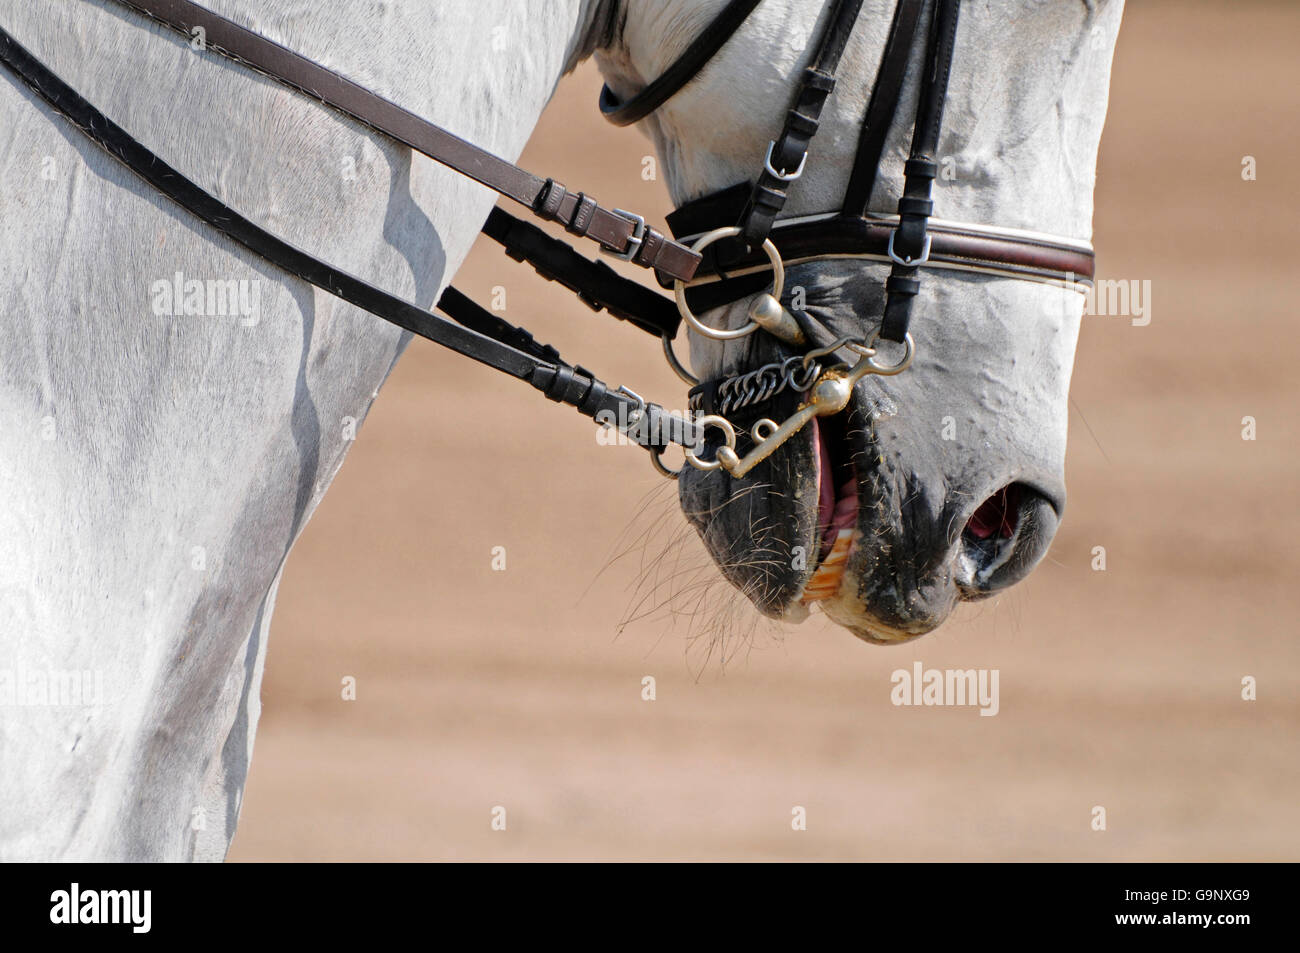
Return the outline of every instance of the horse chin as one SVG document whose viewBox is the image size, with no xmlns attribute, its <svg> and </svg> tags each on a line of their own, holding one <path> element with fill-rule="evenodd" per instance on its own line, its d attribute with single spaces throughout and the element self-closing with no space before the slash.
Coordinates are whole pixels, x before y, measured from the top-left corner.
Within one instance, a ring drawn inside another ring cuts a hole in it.
<svg viewBox="0 0 1300 953">
<path fill-rule="evenodd" d="M 781 447 L 775 454 L 744 478 L 734 478 L 719 470 L 703 471 L 686 468 L 679 479 L 679 494 L 683 512 L 695 528 L 723 575 L 766 617 L 796 623 L 809 616 L 809 605 L 803 598 L 807 586 L 821 566 L 819 514 L 822 507 L 817 430 L 811 426 Z"/>
<path fill-rule="evenodd" d="M 820 605 L 834 620 L 851 629 L 882 633 L 868 641 L 893 641 L 883 624 L 870 625 L 858 612 L 846 615 L 835 608 L 845 603 L 846 579 L 861 547 L 857 450 L 846 452 L 847 436 L 841 417 L 824 420 L 814 419 L 807 428 L 744 478 L 734 478 L 720 471 L 684 471 L 679 483 L 682 506 L 725 577 L 767 617 L 796 624 L 807 618 L 813 605 Z"/>
</svg>

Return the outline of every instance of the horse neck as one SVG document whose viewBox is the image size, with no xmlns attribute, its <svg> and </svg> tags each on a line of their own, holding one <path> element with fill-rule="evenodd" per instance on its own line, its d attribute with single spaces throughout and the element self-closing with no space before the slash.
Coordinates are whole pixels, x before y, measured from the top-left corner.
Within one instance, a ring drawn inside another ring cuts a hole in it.
<svg viewBox="0 0 1300 953">
<path fill-rule="evenodd" d="M 169 204 L 4 73 L 0 78 L 0 332 L 0 442 L 8 448 L 0 475 L 0 537 L 10 541 L 0 562 L 0 617 L 9 667 L 94 671 L 103 677 L 99 708 L 23 708 L 0 767 L 0 799 L 13 808 L 0 837 L 0 856 L 169 859 L 225 853 L 256 725 L 261 667 L 276 583 L 287 552 L 341 464 L 355 430 L 407 340 L 396 329 L 282 275 Z M 71 85 L 175 168 L 272 231 L 396 294 L 430 307 L 465 255 L 494 197 L 486 190 L 377 136 L 304 96 L 154 30 L 120 4 L 28 0 L 1 4 L 0 24 Z M 376 5 L 334 4 L 326 17 L 293 0 L 210 0 L 215 9 L 509 158 L 518 154 L 561 74 L 586 49 L 603 5 L 582 0 L 527 5 L 511 0 L 450 0 L 388 4 L 382 19 L 362 14 Z M 176 275 L 257 283 L 257 321 L 151 308 Z M 189 824 L 196 805 L 207 812 L 202 832 Z"/>
<path fill-rule="evenodd" d="M 435 4 L 407 0 L 386 4 L 380 16 L 370 4 L 335 4 L 321 14 L 295 0 L 203 0 L 205 6 L 327 66 L 488 149 L 508 157 L 517 156 L 561 75 L 588 53 L 607 27 L 611 0 L 552 0 L 539 8 L 509 0 L 442 0 Z M 114 0 L 69 4 L 64 0 L 26 0 L 4 11 L 4 27 L 75 87 L 86 91 L 99 108 L 115 119 L 169 117 L 169 122 L 149 124 L 150 146 L 161 152 L 180 145 L 201 157 L 193 144 L 204 122 L 185 123 L 185 100 L 197 106 L 202 98 L 241 97 L 248 84 L 264 85 L 210 51 L 178 64 L 174 34 L 166 42 L 146 36 L 142 17 Z M 256 128 L 244 128 L 238 147 L 257 148 Z M 234 152 L 227 129 L 222 156 Z M 272 87 L 280 100 L 300 95 Z M 218 69 L 204 73 L 203 60 L 216 61 Z M 202 174 L 203 168 L 186 168 L 187 173 Z"/>
<path fill-rule="evenodd" d="M 1033 229 L 1086 238 L 1091 234 L 1093 173 L 1106 102 L 1110 63 L 1123 5 L 1122 0 L 1027 5 L 1017 0 L 963 5 L 941 139 L 940 180 L 935 187 L 937 217 Z M 832 5 L 771 0 L 760 5 L 700 75 L 642 124 L 656 143 L 670 191 L 677 204 L 754 177 L 768 143 L 779 135 L 802 70 Z M 795 215 L 838 210 L 894 7 L 865 6 L 841 63 L 835 91 L 828 100 L 803 178 L 791 189 L 786 214 Z M 722 0 L 642 0 L 625 11 L 613 40 L 596 54 L 604 76 L 617 96 L 628 96 L 659 74 L 716 15 Z M 903 162 L 910 146 L 919 87 L 920 57 L 915 50 L 870 205 L 871 211 L 892 212 L 901 186 Z"/>
</svg>

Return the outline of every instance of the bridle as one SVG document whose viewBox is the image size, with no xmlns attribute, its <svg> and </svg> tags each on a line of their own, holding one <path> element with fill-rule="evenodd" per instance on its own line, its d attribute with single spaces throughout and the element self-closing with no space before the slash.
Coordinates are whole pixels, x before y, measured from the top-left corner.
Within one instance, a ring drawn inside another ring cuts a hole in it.
<svg viewBox="0 0 1300 953">
<path fill-rule="evenodd" d="M 756 179 L 688 203 L 667 216 L 673 238 L 648 227 L 640 214 L 600 206 L 592 197 L 512 165 L 284 47 L 185 0 L 117 0 L 191 39 L 201 31 L 208 48 L 281 82 L 505 196 L 617 258 L 654 270 L 660 285 L 674 289 L 671 300 L 497 207 L 482 228 L 507 254 L 575 292 L 582 301 L 661 338 L 665 355 L 677 374 L 692 385 L 690 414 L 674 414 L 625 387 L 614 388 L 448 286 L 436 304 L 442 315 L 408 303 L 268 233 L 182 175 L 105 116 L 0 28 L 0 61 L 52 107 L 149 184 L 226 236 L 285 271 L 393 324 L 532 384 L 551 400 L 568 404 L 648 449 L 659 472 L 676 477 L 659 459 L 669 444 L 682 445 L 689 465 L 742 477 L 813 419 L 844 410 L 859 379 L 903 372 L 915 352 L 908 326 L 922 268 L 954 269 L 1077 287 L 1093 278 L 1093 251 L 1087 243 L 1031 232 L 934 220 L 931 196 L 947 83 L 953 57 L 960 0 L 899 0 L 862 128 L 849 186 L 838 212 L 779 219 L 792 183 L 798 181 L 862 0 L 834 0 L 778 139 L 770 143 Z M 671 347 L 682 319 L 698 333 L 720 340 L 737 339 L 762 329 L 793 348 L 809 348 L 808 322 L 782 305 L 785 264 L 832 258 L 892 262 L 880 330 L 870 337 L 843 337 L 735 377 L 700 383 L 678 361 Z M 743 24 L 761 0 L 732 0 L 671 66 L 635 96 L 621 102 L 605 87 L 599 105 L 608 119 L 623 126 L 648 116 L 691 81 Z M 867 208 L 914 48 L 925 50 L 920 99 L 896 217 L 870 213 Z M 763 416 L 748 429 L 755 446 L 742 457 L 730 413 L 763 405 L 786 392 L 808 395 L 782 424 Z M 719 330 L 703 323 L 695 313 L 754 295 L 744 327 Z M 903 344 L 903 356 L 891 365 L 876 362 L 876 338 Z M 724 440 L 711 461 L 701 457 L 706 427 L 720 429 Z M 853 355 L 850 362 L 832 362 L 839 352 Z"/>
<path fill-rule="evenodd" d="M 688 462 L 703 469 L 720 467 L 736 477 L 744 476 L 814 416 L 837 414 L 847 406 L 854 383 L 869 374 L 889 376 L 909 367 L 915 346 L 908 330 L 922 267 L 952 269 L 1080 287 L 1094 276 L 1094 254 L 1090 244 L 1040 233 L 933 220 L 932 186 L 938 172 L 938 147 L 961 0 L 932 0 L 925 20 L 926 0 L 898 0 L 861 130 L 850 177 L 839 211 L 780 219 L 791 185 L 802 177 L 824 104 L 835 87 L 837 67 L 862 6 L 862 0 L 834 0 L 778 138 L 769 143 L 756 179 L 689 202 L 668 216 L 669 228 L 704 256 L 694 282 L 673 282 L 679 311 L 695 332 L 716 340 L 735 340 L 762 329 L 792 347 L 807 348 L 809 320 L 801 321 L 782 307 L 783 265 L 844 257 L 891 263 L 880 328 L 871 339 L 843 339 L 803 355 L 731 377 L 700 383 L 673 359 L 673 367 L 692 388 L 690 405 L 702 425 L 719 427 L 726 440 L 710 465 L 688 452 Z M 661 105 L 704 66 L 703 55 L 718 51 L 722 29 L 733 33 L 759 4 L 754 0 L 732 0 L 704 32 L 713 42 L 688 49 L 666 72 L 626 102 L 619 102 L 607 86 L 602 90 L 601 109 L 616 125 L 635 121 Z M 896 216 L 868 212 L 889 131 L 894 124 L 910 59 L 917 48 L 924 56 L 912 141 Z M 736 454 L 737 434 L 727 415 L 766 403 L 786 391 L 809 395 L 782 425 L 764 416 L 751 426 L 755 447 L 742 458 Z M 694 314 L 757 294 L 748 306 L 749 321 L 737 329 L 719 329 L 706 325 Z M 904 354 L 895 364 L 878 365 L 873 357 L 875 338 L 904 344 Z M 856 355 L 855 363 L 825 368 L 814 362 L 843 348 Z M 772 291 L 760 294 L 771 271 Z"/>
<path fill-rule="evenodd" d="M 838 413 L 847 406 L 855 383 L 869 374 L 889 376 L 908 368 L 916 348 L 908 330 L 923 265 L 1077 286 L 1093 278 L 1094 256 L 1089 243 L 1024 231 L 933 220 L 932 186 L 938 171 L 938 147 L 961 0 L 933 0 L 925 22 L 926 0 L 898 0 L 862 127 L 849 182 L 839 211 L 779 220 L 792 184 L 802 177 L 824 104 L 835 87 L 836 70 L 862 6 L 862 0 L 834 0 L 778 138 L 769 143 L 756 179 L 689 202 L 667 216 L 670 229 L 704 256 L 693 282 L 673 281 L 678 310 L 695 332 L 716 340 L 735 340 L 762 329 L 791 347 L 807 348 L 809 320 L 800 321 L 781 305 L 785 264 L 841 258 L 891 262 L 880 329 L 870 339 L 844 338 L 807 353 L 728 378 L 701 383 L 669 356 L 673 367 L 692 388 L 690 405 L 701 425 L 719 427 L 726 440 L 708 464 L 688 450 L 687 461 L 702 469 L 721 469 L 742 478 L 813 418 Z M 606 85 L 600 107 L 610 121 L 622 125 L 643 118 L 684 86 L 758 5 L 757 0 L 732 0 L 690 48 L 643 91 L 621 103 Z M 867 212 L 887 138 L 895 120 L 910 59 L 917 48 L 923 51 L 922 78 L 910 152 L 904 167 L 904 187 L 894 217 Z M 737 453 L 737 431 L 727 415 L 766 403 L 787 391 L 809 395 L 783 424 L 763 416 L 750 427 L 754 446 L 742 459 Z M 756 295 L 748 306 L 748 322 L 739 328 L 719 329 L 704 324 L 695 313 Z M 879 365 L 874 357 L 876 338 L 904 344 L 904 354 L 895 364 Z M 817 361 L 845 348 L 856 357 L 852 364 L 823 368 Z M 771 271 L 772 291 L 760 294 Z"/>
</svg>

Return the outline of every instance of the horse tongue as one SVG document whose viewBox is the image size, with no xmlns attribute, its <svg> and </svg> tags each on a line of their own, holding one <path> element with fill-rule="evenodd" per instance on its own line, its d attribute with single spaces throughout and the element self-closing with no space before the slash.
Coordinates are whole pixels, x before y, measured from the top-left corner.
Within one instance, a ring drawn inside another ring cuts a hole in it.
<svg viewBox="0 0 1300 953">
<path fill-rule="evenodd" d="M 838 532 L 855 527 L 858 508 L 857 481 L 856 472 L 853 468 L 839 487 L 834 486 L 834 468 L 823 431 L 814 417 L 813 424 L 818 450 L 818 485 L 819 493 L 818 528 L 821 541 L 821 558 L 825 559 L 834 544 Z"/>
<path fill-rule="evenodd" d="M 833 482 L 833 466 L 828 448 L 821 428 L 815 416 L 812 423 L 818 454 L 818 482 L 819 492 L 818 515 L 818 530 L 822 543 L 823 557 L 830 546 L 831 542 L 829 530 L 835 518 L 837 506 L 837 498 Z"/>
<path fill-rule="evenodd" d="M 837 500 L 831 525 L 836 530 L 851 528 L 855 525 L 858 511 L 857 484 L 856 474 L 851 472 L 843 484 L 839 487 Z"/>
</svg>

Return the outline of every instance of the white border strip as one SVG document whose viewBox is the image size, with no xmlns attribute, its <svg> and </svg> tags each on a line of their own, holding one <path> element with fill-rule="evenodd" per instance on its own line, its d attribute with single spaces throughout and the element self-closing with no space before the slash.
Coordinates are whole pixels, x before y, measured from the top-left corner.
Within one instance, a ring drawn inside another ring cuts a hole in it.
<svg viewBox="0 0 1300 953">
<path fill-rule="evenodd" d="M 1067 248 L 1089 254 L 1094 254 L 1094 247 L 1089 241 L 1025 229 L 961 222 L 930 217 L 929 224 L 945 231 L 995 238 L 1019 239 Z M 820 213 L 779 219 L 778 226 L 810 224 L 840 218 L 841 213 Z M 864 220 L 870 223 L 896 227 L 901 219 L 896 214 L 870 213 Z M 701 232 L 676 239 L 681 243 L 690 244 L 705 233 Z M 836 257 L 858 257 L 854 256 L 831 256 Z"/>
<path fill-rule="evenodd" d="M 1001 268 L 992 265 L 940 262 L 931 260 L 919 266 L 928 269 L 957 271 L 999 277 L 1003 277 L 1055 286 L 1087 295 L 1092 285 L 1091 279 L 1080 279 L 1073 281 L 1057 277 Z M 892 263 L 888 255 L 860 254 L 826 254 L 783 260 L 786 266 L 819 261 L 842 260 L 859 260 L 883 263 Z M 762 264 L 744 269 L 729 271 L 726 278 L 735 278 L 770 271 L 770 267 Z M 725 280 L 722 276 L 710 275 L 690 281 L 686 288 L 700 287 Z"/>
</svg>

